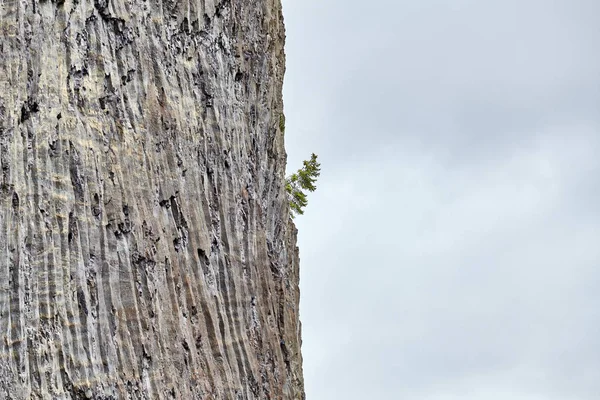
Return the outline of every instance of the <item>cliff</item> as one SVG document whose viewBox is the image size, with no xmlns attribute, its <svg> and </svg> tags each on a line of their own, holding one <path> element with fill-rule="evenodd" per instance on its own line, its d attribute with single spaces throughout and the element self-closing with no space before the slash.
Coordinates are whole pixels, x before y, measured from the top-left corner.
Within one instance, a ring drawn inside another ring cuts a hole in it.
<svg viewBox="0 0 600 400">
<path fill-rule="evenodd" d="M 285 153 L 281 127 L 285 37 L 280 0 L 88 0 L 0 0 L 0 395 L 1 399 L 304 399 L 298 313 L 298 252 L 284 187 Z"/>
</svg>

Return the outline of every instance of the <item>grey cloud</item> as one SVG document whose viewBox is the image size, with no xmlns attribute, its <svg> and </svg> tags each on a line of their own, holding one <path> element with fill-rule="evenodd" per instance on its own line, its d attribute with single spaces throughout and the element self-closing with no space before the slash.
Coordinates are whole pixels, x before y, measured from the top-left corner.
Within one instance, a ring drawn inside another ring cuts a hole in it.
<svg viewBox="0 0 600 400">
<path fill-rule="evenodd" d="M 368 141 L 384 141 L 400 135 L 420 135 L 423 141 L 441 143 L 447 148 L 456 142 L 459 149 L 479 137 L 489 139 L 509 135 L 510 140 L 518 140 L 523 136 L 518 127 L 540 131 L 540 125 L 552 123 L 557 119 L 583 119 L 595 114 L 600 102 L 600 88 L 597 77 L 600 63 L 596 48 L 600 35 L 590 16 L 600 8 L 596 2 L 554 2 L 552 8 L 544 1 L 474 2 L 423 1 L 419 2 L 379 2 L 365 8 L 361 2 L 345 2 L 343 7 L 335 2 L 305 8 L 292 3 L 286 15 L 292 25 L 295 9 L 310 12 L 310 18 L 302 19 L 302 33 L 297 36 L 288 35 L 289 63 L 302 63 L 302 71 L 309 79 L 286 82 L 286 93 L 301 87 L 298 104 L 286 99 L 289 108 L 304 110 L 303 114 L 318 118 L 324 130 L 317 133 L 333 139 L 332 130 L 351 132 L 352 127 L 362 129 L 362 136 L 348 140 L 357 144 L 328 140 L 332 152 L 338 147 L 358 153 Z M 478 140 L 484 150 L 486 140 Z M 302 46 L 304 53 L 293 51 Z"/>
<path fill-rule="evenodd" d="M 314 150 L 322 159 L 323 169 L 318 191 L 310 194 L 306 215 L 297 219 L 300 234 L 305 373 L 308 399 L 451 399 L 595 400 L 600 393 L 600 313 L 596 310 L 600 300 L 600 207 L 600 55 L 599 3 L 595 1 L 434 1 L 329 2 L 284 0 L 288 42 L 288 67 L 284 91 L 287 119 L 286 142 L 291 170 Z"/>
</svg>

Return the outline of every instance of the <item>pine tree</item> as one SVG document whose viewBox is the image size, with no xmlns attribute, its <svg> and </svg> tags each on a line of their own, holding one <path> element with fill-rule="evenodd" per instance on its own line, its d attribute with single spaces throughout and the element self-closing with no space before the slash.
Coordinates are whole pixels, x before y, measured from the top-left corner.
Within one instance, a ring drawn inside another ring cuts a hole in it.
<svg viewBox="0 0 600 400">
<path fill-rule="evenodd" d="M 317 160 L 317 155 L 313 153 L 310 160 L 303 161 L 303 167 L 297 171 L 297 172 L 286 178 L 286 189 L 288 196 L 292 219 L 297 215 L 302 215 L 304 212 L 304 208 L 307 204 L 307 195 L 304 190 L 312 192 L 316 191 L 316 181 L 320 174 L 320 164 Z"/>
</svg>

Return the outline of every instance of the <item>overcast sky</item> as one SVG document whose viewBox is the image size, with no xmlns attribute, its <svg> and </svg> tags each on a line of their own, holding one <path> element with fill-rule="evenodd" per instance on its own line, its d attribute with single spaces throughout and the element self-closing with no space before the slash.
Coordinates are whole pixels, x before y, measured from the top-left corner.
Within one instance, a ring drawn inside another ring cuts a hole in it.
<svg viewBox="0 0 600 400">
<path fill-rule="evenodd" d="M 296 218 L 300 237 L 304 373 L 308 400 L 600 400 L 600 0 L 283 0 L 287 34 L 287 70 L 284 90 L 288 171 L 296 170 L 312 151 L 318 154 L 323 168 L 317 192 L 310 194 L 306 215 Z"/>
</svg>

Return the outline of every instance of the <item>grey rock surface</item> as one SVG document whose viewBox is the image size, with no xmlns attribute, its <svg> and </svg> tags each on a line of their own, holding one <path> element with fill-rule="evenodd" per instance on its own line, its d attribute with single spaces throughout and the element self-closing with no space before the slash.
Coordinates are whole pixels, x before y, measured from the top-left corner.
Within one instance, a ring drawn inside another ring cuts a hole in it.
<svg viewBox="0 0 600 400">
<path fill-rule="evenodd" d="M 0 0 L 0 399 L 304 399 L 298 311 L 298 257 L 295 228 L 290 219 L 284 186 L 286 156 L 279 122 L 282 114 L 282 81 L 285 68 L 284 31 L 280 0 Z"/>
</svg>

